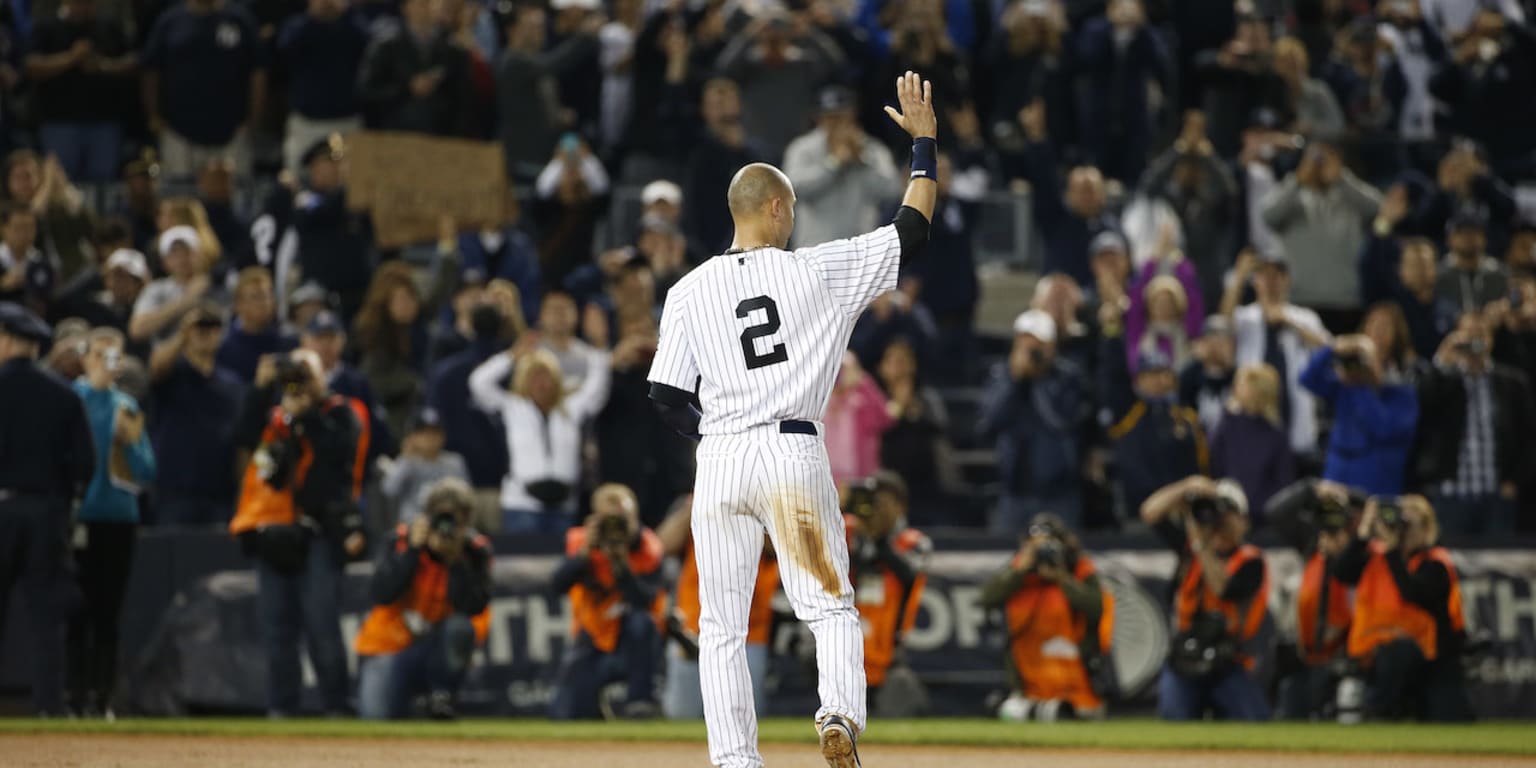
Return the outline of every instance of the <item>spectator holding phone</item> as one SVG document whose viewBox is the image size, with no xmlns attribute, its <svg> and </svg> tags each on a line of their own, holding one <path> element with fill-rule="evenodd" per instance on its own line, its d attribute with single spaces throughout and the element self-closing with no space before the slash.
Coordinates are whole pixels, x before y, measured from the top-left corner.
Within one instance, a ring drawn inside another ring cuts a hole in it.
<svg viewBox="0 0 1536 768">
<path fill-rule="evenodd" d="M 99 328 L 89 333 L 82 361 L 86 375 L 74 382 L 74 390 L 81 398 L 94 440 L 97 468 L 75 513 L 76 525 L 84 529 L 84 544 L 74 549 L 83 608 L 71 621 L 68 632 L 70 709 L 79 715 L 112 717 L 112 696 L 117 674 L 119 619 L 134 552 L 140 515 L 138 495 L 155 478 L 155 456 L 144 427 L 144 415 L 135 399 L 117 388 L 114 381 L 122 366 L 124 337 L 113 328 Z"/>
</svg>

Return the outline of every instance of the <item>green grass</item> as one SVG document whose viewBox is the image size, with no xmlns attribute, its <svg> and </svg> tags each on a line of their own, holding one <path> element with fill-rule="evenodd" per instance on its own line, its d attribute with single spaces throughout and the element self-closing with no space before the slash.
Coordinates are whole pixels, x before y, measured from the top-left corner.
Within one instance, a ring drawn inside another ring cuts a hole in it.
<svg viewBox="0 0 1536 768">
<path fill-rule="evenodd" d="M 1536 755 L 1536 724 L 1511 722 L 1456 726 L 1423 725 L 1243 724 L 1211 723 L 1172 724 L 1146 720 L 1123 720 L 1100 723 L 1014 724 L 972 719 L 929 719 L 921 720 L 876 720 L 866 738 L 869 744 L 957 745 L 999 747 L 1208 750 Z M 614 723 L 555 723 L 539 720 L 470 720 L 449 724 L 421 722 L 390 723 L 320 720 L 272 721 L 253 719 L 130 719 L 111 724 L 95 721 L 44 721 L 25 719 L 0 719 L 0 734 L 64 733 L 69 735 L 98 733 L 194 736 L 472 739 L 516 741 L 628 741 L 695 742 L 704 740 L 703 723 L 684 722 Z M 807 720 L 773 719 L 761 723 L 760 738 L 767 742 L 813 742 L 815 736 Z"/>
</svg>

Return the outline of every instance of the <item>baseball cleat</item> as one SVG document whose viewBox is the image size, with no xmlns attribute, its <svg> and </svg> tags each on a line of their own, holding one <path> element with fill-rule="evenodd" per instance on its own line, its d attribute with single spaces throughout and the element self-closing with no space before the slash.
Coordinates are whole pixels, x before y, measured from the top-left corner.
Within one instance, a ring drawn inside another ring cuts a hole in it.
<svg viewBox="0 0 1536 768">
<path fill-rule="evenodd" d="M 857 752 L 855 731 L 851 723 L 839 715 L 828 715 L 819 726 L 821 751 L 830 768 L 862 768 Z"/>
</svg>

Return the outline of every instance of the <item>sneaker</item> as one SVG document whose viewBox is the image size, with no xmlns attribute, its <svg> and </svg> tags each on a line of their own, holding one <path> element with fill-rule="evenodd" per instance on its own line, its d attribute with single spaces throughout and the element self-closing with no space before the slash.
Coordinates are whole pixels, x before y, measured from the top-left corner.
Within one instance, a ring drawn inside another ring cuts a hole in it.
<svg viewBox="0 0 1536 768">
<path fill-rule="evenodd" d="M 457 716 L 454 706 L 452 694 L 446 691 L 434 691 L 429 695 L 426 705 L 426 711 L 429 718 L 434 720 L 443 721 L 455 720 Z"/>
<path fill-rule="evenodd" d="M 837 715 L 827 715 L 820 724 L 819 729 L 821 750 L 829 768 L 862 768 L 856 749 L 856 735 L 854 727 L 844 717 Z"/>
</svg>

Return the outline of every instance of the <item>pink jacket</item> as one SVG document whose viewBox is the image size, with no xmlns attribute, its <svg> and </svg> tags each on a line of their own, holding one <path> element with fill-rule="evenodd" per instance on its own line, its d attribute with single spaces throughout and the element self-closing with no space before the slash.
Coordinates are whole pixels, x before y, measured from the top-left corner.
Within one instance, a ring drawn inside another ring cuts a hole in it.
<svg viewBox="0 0 1536 768">
<path fill-rule="evenodd" d="M 825 441 L 834 481 L 840 483 L 869 476 L 879 469 L 881 436 L 893 423 L 887 409 L 887 400 L 871 375 L 865 375 L 857 386 L 844 390 L 834 389 L 825 416 Z"/>
</svg>

